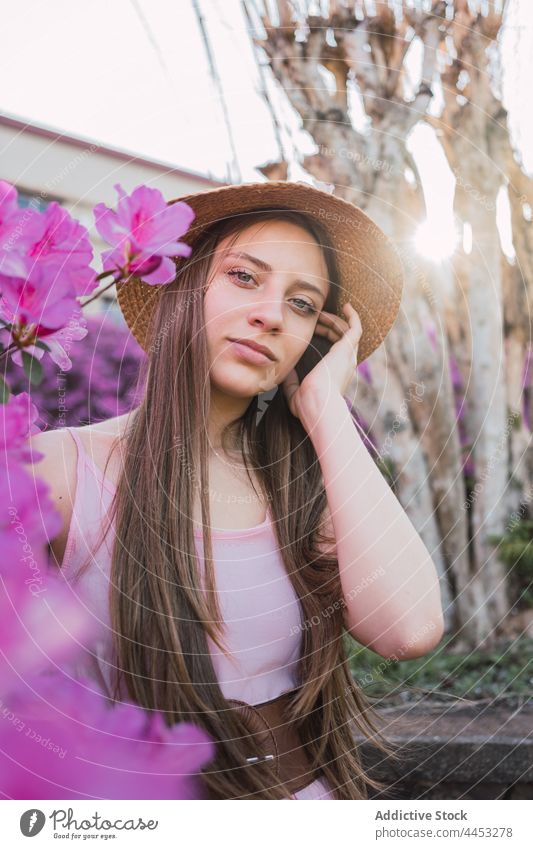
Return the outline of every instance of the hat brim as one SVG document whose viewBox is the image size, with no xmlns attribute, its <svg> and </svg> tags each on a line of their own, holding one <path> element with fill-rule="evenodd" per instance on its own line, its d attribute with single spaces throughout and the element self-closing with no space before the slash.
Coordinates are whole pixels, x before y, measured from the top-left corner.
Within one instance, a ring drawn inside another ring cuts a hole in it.
<svg viewBox="0 0 533 849">
<path fill-rule="evenodd" d="M 340 286 L 338 305 L 338 315 L 346 320 L 342 307 L 349 300 L 360 315 L 362 333 L 358 349 L 358 363 L 362 362 L 381 344 L 393 325 L 399 310 L 403 286 L 403 267 L 398 251 L 386 234 L 357 206 L 306 183 L 283 181 L 270 181 L 262 183 L 249 183 L 225 186 L 174 199 L 168 203 L 185 202 L 194 210 L 195 218 L 190 227 L 179 239 L 192 247 L 207 227 L 223 219 L 268 207 L 303 212 L 318 220 L 327 231 L 336 252 Z M 165 286 L 151 286 L 136 278 L 117 283 L 117 297 L 120 308 L 131 331 L 143 349 L 147 351 L 148 332 L 156 301 Z"/>
</svg>

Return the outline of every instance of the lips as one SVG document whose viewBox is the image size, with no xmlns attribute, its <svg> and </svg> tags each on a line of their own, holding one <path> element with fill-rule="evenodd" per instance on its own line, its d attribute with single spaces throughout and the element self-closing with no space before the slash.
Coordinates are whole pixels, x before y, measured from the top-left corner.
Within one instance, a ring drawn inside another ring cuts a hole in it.
<svg viewBox="0 0 533 849">
<path fill-rule="evenodd" d="M 271 350 L 265 346 L 255 342 L 253 340 L 241 338 L 233 339 L 229 340 L 240 344 L 250 348 L 261 353 L 273 361 L 277 359 Z"/>
</svg>

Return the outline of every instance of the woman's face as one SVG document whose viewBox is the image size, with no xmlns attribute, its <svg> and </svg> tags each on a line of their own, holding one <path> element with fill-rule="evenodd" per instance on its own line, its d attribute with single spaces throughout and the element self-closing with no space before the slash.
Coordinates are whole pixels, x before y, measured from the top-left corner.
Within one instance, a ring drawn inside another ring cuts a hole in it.
<svg viewBox="0 0 533 849">
<path fill-rule="evenodd" d="M 329 291 L 327 266 L 320 247 L 306 230 L 291 222 L 270 220 L 255 223 L 240 231 L 235 242 L 230 246 L 230 235 L 220 241 L 211 262 L 204 306 L 211 382 L 221 392 L 238 397 L 251 397 L 279 385 L 299 360 L 311 341 L 320 312 L 323 308 Z M 273 359 L 252 351 L 246 346 L 233 341 L 238 339 L 252 341 L 269 349 Z"/>
</svg>

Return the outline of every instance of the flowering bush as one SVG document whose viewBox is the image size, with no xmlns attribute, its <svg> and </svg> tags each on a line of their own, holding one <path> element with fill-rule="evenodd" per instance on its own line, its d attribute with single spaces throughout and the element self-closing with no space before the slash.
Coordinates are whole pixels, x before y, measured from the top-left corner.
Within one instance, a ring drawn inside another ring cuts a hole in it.
<svg viewBox="0 0 533 849">
<path fill-rule="evenodd" d="M 109 319 L 83 317 L 81 309 L 108 288 L 92 294 L 104 277 L 112 277 L 111 285 L 134 274 L 154 286 L 167 284 L 174 277 L 172 255 L 190 255 L 191 248 L 176 239 L 185 233 L 195 215 L 184 202 L 167 206 L 160 192 L 140 186 L 129 196 L 117 185 L 119 199 L 117 212 L 98 204 L 95 211 L 96 228 L 112 248 L 103 255 L 104 272 L 98 275 L 91 267 L 93 254 L 87 230 L 55 202 L 43 212 L 18 207 L 16 188 L 0 180 L 0 360 L 4 365 L 0 379 L 0 497 L 5 508 L 0 523 L 0 542 L 3 554 L 0 570 L 0 790 L 4 796 L 18 799 L 91 798 L 195 798 L 202 794 L 196 775 L 214 756 L 214 744 L 202 730 L 187 722 L 168 728 L 161 713 L 150 714 L 135 704 L 110 705 L 94 682 L 82 676 L 69 679 L 61 665 L 80 656 L 80 646 L 91 647 L 96 637 L 86 604 L 45 560 L 46 543 L 59 534 L 63 523 L 51 499 L 48 486 L 38 476 L 38 462 L 43 455 L 29 449 L 27 438 L 44 426 L 55 427 L 119 415 L 135 404 L 135 382 L 143 352 L 128 332 L 118 332 Z M 69 356 L 71 342 L 77 343 L 74 364 Z M 35 476 L 29 474 L 28 465 L 36 461 Z"/>
</svg>

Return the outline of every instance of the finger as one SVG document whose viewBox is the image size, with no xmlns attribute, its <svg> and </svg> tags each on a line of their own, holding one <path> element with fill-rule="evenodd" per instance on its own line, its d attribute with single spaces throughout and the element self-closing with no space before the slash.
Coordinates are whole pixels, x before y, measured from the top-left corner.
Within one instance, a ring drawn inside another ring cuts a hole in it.
<svg viewBox="0 0 533 849">
<path fill-rule="evenodd" d="M 349 329 L 345 335 L 346 342 L 348 343 L 357 356 L 358 349 L 362 333 L 362 325 L 358 313 L 350 302 L 347 302 L 343 308 L 344 312 L 348 315 L 350 323 Z"/>
<path fill-rule="evenodd" d="M 336 328 L 341 332 L 345 332 L 349 327 L 349 322 L 343 319 L 339 316 L 331 313 L 322 311 L 319 315 L 318 321 L 328 327 Z"/>
<path fill-rule="evenodd" d="M 338 341 L 344 334 L 336 329 L 322 325 L 317 322 L 314 333 L 327 339 L 333 342 Z"/>
<path fill-rule="evenodd" d="M 339 317 L 321 313 L 314 332 L 322 335 L 334 342 L 341 338 L 346 333 L 350 325 Z"/>
<path fill-rule="evenodd" d="M 347 316 L 350 328 L 356 327 L 362 330 L 362 326 L 359 314 L 358 313 L 349 301 L 343 306 L 343 310 Z"/>
</svg>

